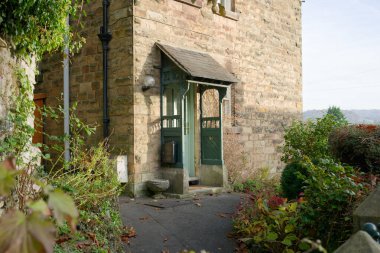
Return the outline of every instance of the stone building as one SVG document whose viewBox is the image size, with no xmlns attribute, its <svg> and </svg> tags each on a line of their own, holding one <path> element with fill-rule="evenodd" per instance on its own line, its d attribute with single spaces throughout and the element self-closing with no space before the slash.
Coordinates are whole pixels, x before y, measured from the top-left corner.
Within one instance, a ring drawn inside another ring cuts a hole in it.
<svg viewBox="0 0 380 253">
<path fill-rule="evenodd" d="M 109 41 L 108 62 L 107 106 L 109 117 L 104 119 L 103 86 L 103 47 L 98 35 L 103 19 L 103 1 L 97 0 L 86 6 L 87 16 L 82 34 L 86 39 L 86 43 L 79 53 L 72 57 L 70 69 L 70 100 L 79 102 L 78 115 L 88 122 L 99 125 L 96 133 L 88 142 L 93 143 L 102 140 L 105 125 L 109 124 L 110 144 L 114 154 L 126 154 L 128 158 L 128 172 L 131 189 L 138 196 L 145 190 L 145 181 L 156 178 L 170 178 L 171 187 L 169 191 L 185 195 L 189 190 L 189 180 L 198 180 L 202 185 L 223 187 L 226 182 L 226 169 L 223 162 L 223 133 L 222 114 L 237 118 L 231 126 L 249 154 L 251 170 L 267 168 L 276 173 L 281 167 L 279 148 L 283 142 L 284 127 L 293 120 L 300 118 L 302 109 L 301 22 L 301 0 L 218 0 L 219 6 L 213 7 L 205 0 L 141 0 L 109 1 L 108 29 L 113 38 Z M 63 90 L 63 75 L 61 56 L 50 56 L 41 65 L 42 81 L 36 88 L 36 92 L 49 94 L 45 102 L 49 105 L 56 105 Z M 45 130 L 51 134 L 59 134 L 63 126 L 47 121 Z M 217 99 L 209 103 L 206 94 Z"/>
</svg>

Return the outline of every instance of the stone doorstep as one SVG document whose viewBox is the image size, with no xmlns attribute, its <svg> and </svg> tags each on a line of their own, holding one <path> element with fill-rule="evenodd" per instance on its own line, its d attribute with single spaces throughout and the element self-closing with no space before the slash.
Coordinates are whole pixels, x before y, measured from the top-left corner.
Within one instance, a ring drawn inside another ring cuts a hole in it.
<svg viewBox="0 0 380 253">
<path fill-rule="evenodd" d="M 168 198 L 187 199 L 192 198 L 195 196 L 199 195 L 203 195 L 218 194 L 226 192 L 226 190 L 222 187 L 199 187 L 199 189 L 194 189 L 192 190 L 190 186 L 190 189 L 188 193 L 184 194 L 166 193 L 162 193 Z"/>
</svg>

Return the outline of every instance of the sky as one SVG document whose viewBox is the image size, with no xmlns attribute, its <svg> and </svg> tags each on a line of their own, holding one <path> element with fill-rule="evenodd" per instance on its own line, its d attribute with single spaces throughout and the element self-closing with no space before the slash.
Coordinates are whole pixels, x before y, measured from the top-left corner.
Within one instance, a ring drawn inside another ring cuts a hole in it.
<svg viewBox="0 0 380 253">
<path fill-rule="evenodd" d="M 333 105 L 338 106 L 343 109 L 380 109 L 380 0 L 306 0 L 303 4 L 303 96 L 304 110 L 317 109 L 325 109 Z"/>
</svg>

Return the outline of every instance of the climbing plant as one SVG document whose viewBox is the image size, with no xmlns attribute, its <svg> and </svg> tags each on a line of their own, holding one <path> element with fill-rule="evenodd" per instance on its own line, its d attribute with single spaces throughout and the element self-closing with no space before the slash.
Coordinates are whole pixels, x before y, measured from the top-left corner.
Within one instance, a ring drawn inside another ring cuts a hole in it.
<svg viewBox="0 0 380 253">
<path fill-rule="evenodd" d="M 78 212 L 73 200 L 69 195 L 41 180 L 36 172 L 38 169 L 38 160 L 41 156 L 39 152 L 33 152 L 31 141 L 34 131 L 29 122 L 34 109 L 33 99 L 31 98 L 32 86 L 24 69 L 16 70 L 18 78 L 18 93 L 14 96 L 13 107 L 8 115 L 8 119 L 12 127 L 7 135 L 0 144 L 0 148 L 1 160 L 6 161 L 0 164 L 0 198 L 5 201 L 5 212 L 0 219 L 0 252 L 52 252 L 55 241 L 55 228 L 52 217 L 59 224 L 63 224 L 65 220 L 74 231 L 76 227 L 76 221 L 78 217 Z"/>
<path fill-rule="evenodd" d="M 38 57 L 45 53 L 63 49 L 65 45 L 70 45 L 71 49 L 77 49 L 83 41 L 80 35 L 76 32 L 75 27 L 81 27 L 81 16 L 86 14 L 83 9 L 83 4 L 90 0 L 21 0 L 2 0 L 0 3 L 0 36 L 6 39 L 14 50 L 20 55 L 26 57 L 31 54 Z M 66 24 L 66 18 L 69 16 L 76 25 L 69 29 Z"/>
<path fill-rule="evenodd" d="M 22 153 L 26 151 L 33 135 L 34 131 L 33 127 L 28 123 L 28 119 L 30 119 L 33 114 L 35 108 L 31 94 L 33 94 L 33 87 L 29 80 L 27 75 L 24 69 L 20 68 L 16 70 L 16 74 L 18 81 L 18 86 L 17 93 L 12 98 L 10 111 L 8 114 L 8 120 L 11 126 L 11 131 L 7 134 L 3 140 L 0 145 L 0 154 L 7 156 L 11 155 L 17 157 L 17 163 L 19 163 L 22 156 Z"/>
</svg>

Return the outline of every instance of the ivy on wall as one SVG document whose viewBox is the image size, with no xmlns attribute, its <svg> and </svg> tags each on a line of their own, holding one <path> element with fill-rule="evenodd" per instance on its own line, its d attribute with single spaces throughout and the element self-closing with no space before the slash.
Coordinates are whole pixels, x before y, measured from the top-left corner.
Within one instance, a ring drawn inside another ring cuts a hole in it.
<svg viewBox="0 0 380 253">
<path fill-rule="evenodd" d="M 76 20 L 75 23 L 81 27 L 80 21 L 81 15 L 85 15 L 83 8 L 83 3 L 89 0 L 2 0 L 0 3 L 0 36 L 6 39 L 16 53 L 27 58 L 30 54 L 39 57 L 45 53 L 62 49 L 69 44 L 71 49 L 75 49 L 79 47 L 83 40 L 75 30 L 66 26 L 66 19 L 69 14 L 71 20 Z"/>
</svg>

